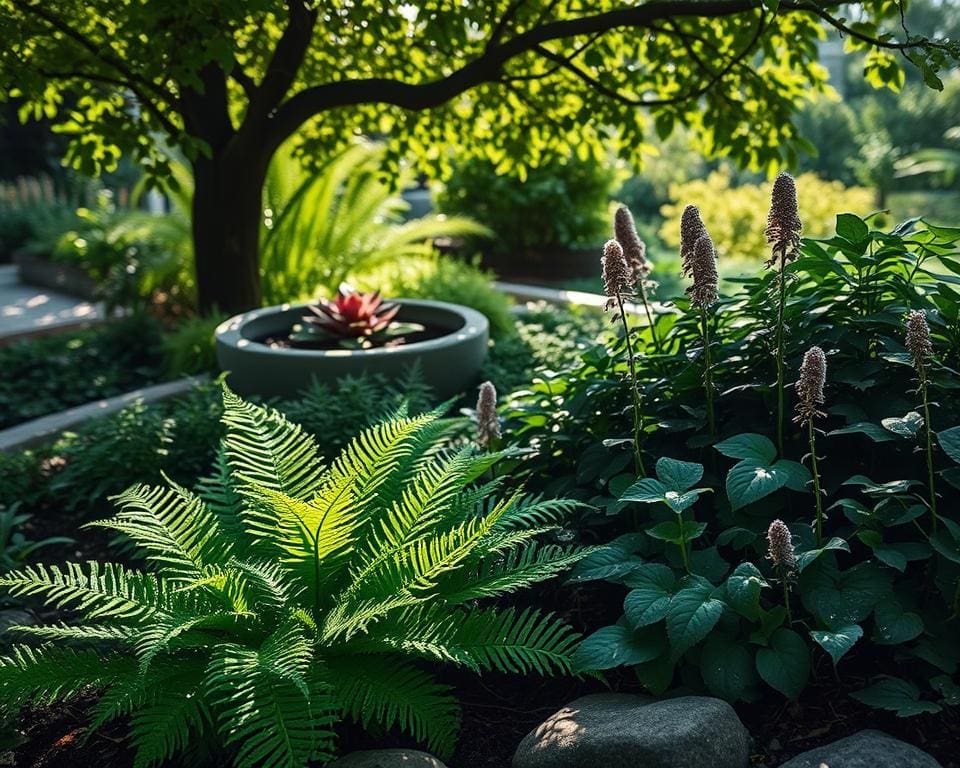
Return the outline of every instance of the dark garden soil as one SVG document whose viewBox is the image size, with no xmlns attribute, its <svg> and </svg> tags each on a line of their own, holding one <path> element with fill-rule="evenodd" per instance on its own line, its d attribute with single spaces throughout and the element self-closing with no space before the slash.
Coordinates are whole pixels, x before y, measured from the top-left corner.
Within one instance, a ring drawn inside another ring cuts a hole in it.
<svg viewBox="0 0 960 768">
<path fill-rule="evenodd" d="M 291 348 L 298 349 L 329 350 L 360 348 L 358 339 L 354 337 L 324 337 L 318 336 L 316 341 L 291 341 L 289 336 L 293 329 L 286 334 L 280 335 L 271 334 L 253 340 L 257 343 L 263 344 L 272 348 L 283 349 Z M 410 344 L 432 340 L 457 332 L 458 329 L 436 326 L 427 326 L 422 329 L 404 335 L 402 339 L 394 338 L 385 344 L 381 344 L 376 346 L 396 346 L 400 344 Z"/>
</svg>

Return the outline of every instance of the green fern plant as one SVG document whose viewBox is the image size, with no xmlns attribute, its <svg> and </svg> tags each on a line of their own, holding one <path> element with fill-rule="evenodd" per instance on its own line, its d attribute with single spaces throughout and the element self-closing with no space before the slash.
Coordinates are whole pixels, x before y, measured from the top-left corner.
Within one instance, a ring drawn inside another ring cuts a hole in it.
<svg viewBox="0 0 960 768">
<path fill-rule="evenodd" d="M 116 564 L 35 565 L 0 577 L 0 584 L 14 595 L 40 598 L 53 608 L 78 615 L 80 622 L 18 627 L 17 632 L 39 642 L 16 645 L 0 662 L 0 700 L 7 709 L 66 701 L 92 686 L 103 693 L 93 711 L 92 728 L 121 716 L 128 717 L 138 767 L 151 766 L 211 738 L 226 747 L 237 766 L 297 766 L 333 755 L 335 723 L 346 716 L 365 726 L 398 727 L 443 756 L 452 752 L 460 711 L 453 691 L 430 675 L 429 662 L 459 665 L 473 671 L 567 673 L 579 636 L 565 623 L 536 609 L 499 608 L 484 602 L 555 575 L 587 554 L 587 550 L 540 544 L 537 538 L 573 509 L 575 502 L 529 498 L 515 492 L 497 499 L 497 483 L 483 480 L 503 454 L 478 454 L 470 447 L 452 446 L 446 436 L 460 425 L 434 412 L 409 418 L 404 412 L 360 434 L 328 467 L 321 463 L 315 441 L 276 411 L 249 404 L 224 389 L 224 437 L 214 474 L 199 484 L 195 494 L 171 482 L 169 487 L 135 486 L 116 498 L 117 516 L 92 524 L 123 534 L 150 566 L 142 571 Z"/>
</svg>

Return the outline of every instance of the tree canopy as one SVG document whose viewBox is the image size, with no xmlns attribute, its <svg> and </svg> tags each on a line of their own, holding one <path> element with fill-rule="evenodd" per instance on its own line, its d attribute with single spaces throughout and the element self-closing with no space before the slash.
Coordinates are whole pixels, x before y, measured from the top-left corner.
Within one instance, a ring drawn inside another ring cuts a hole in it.
<svg viewBox="0 0 960 768">
<path fill-rule="evenodd" d="M 0 0 L 5 19 L 0 32 L 0 96 L 22 99 L 22 116 L 44 115 L 71 138 L 67 161 L 86 173 L 112 167 L 123 152 L 131 152 L 150 174 L 163 176 L 168 168 L 157 138 L 184 151 L 198 174 L 207 160 L 211 183 L 198 183 L 197 196 L 230 195 L 245 167 L 259 189 L 269 159 L 282 143 L 297 133 L 307 158 L 321 158 L 359 134 L 386 137 L 392 164 L 411 154 L 425 167 L 448 169 L 450 147 L 488 157 L 503 169 L 537 163 L 546 156 L 599 155 L 603 147 L 635 161 L 649 148 L 651 136 L 667 137 L 678 123 L 689 126 L 707 154 L 731 156 L 743 165 L 762 169 L 793 162 L 799 150 L 809 149 L 790 120 L 797 107 L 826 88 L 827 72 L 818 61 L 818 44 L 831 29 L 843 35 L 847 49 L 864 51 L 865 77 L 876 86 L 900 87 L 904 65 L 916 66 L 931 87 L 941 87 L 938 73 L 960 60 L 960 43 L 914 35 L 904 23 L 903 0 L 871 0 L 844 4 L 819 0 L 653 0 L 639 3 L 572 0 L 497 0 L 463 3 L 401 1 L 213 0 L 178 2 L 155 0 Z M 252 230 L 229 246 L 235 250 L 256 249 Z M 241 206 L 246 216 L 255 201 L 249 193 Z"/>
</svg>

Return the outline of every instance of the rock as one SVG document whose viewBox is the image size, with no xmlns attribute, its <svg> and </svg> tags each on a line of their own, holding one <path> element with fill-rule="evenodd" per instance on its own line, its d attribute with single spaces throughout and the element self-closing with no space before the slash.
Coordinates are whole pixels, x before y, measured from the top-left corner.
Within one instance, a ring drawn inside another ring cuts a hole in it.
<svg viewBox="0 0 960 768">
<path fill-rule="evenodd" d="M 720 699 L 693 696 L 656 700 L 645 697 L 622 694 L 601 694 L 582 697 L 572 702 L 549 718 L 525 737 L 514 755 L 513 768 L 595 768 L 610 766 L 614 768 L 746 768 L 749 755 L 749 735 L 730 705 Z"/>
<path fill-rule="evenodd" d="M 803 753 L 783 764 L 780 768 L 820 768 L 824 764 L 830 768 L 941 768 L 940 763 L 923 751 L 898 739 L 876 730 L 862 730 L 853 735 Z"/>
<path fill-rule="evenodd" d="M 440 760 L 426 753 L 408 749 L 385 749 L 381 750 L 358 751 L 349 754 L 328 765 L 328 768 L 447 768 Z"/>
</svg>

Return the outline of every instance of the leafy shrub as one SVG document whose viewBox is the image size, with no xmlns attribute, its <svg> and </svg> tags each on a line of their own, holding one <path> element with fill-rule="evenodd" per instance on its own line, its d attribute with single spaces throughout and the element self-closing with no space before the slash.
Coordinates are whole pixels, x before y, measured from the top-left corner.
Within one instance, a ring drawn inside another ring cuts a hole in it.
<svg viewBox="0 0 960 768">
<path fill-rule="evenodd" d="M 712 373 L 717 393 L 716 436 L 711 435 L 705 410 L 701 317 L 685 299 L 676 301 L 680 315 L 661 316 L 656 327 L 664 352 L 656 354 L 648 329 L 633 329 L 642 353 L 638 373 L 642 402 L 642 448 L 647 457 L 659 457 L 648 477 L 637 477 L 632 468 L 631 407 L 624 339 L 591 348 L 568 371 L 542 372 L 529 389 L 507 398 L 505 436 L 537 449 L 537 457 L 515 469 L 545 491 L 589 501 L 597 510 L 582 517 L 581 535 L 609 545 L 577 566 L 573 583 L 609 580 L 623 588 L 624 612 L 585 640 L 575 660 L 583 671 L 630 665 L 649 690 L 662 692 L 676 679 L 731 700 L 757 700 L 772 688 L 790 699 L 800 696 L 814 672 L 821 678 L 833 667 L 858 701 L 909 716 L 956 704 L 960 651 L 955 644 L 960 594 L 960 519 L 956 514 L 960 476 L 954 366 L 960 358 L 960 302 L 954 288 L 960 269 L 960 230 L 909 222 L 890 233 L 878 231 L 854 215 L 843 213 L 831 238 L 803 241 L 800 258 L 785 267 L 784 347 L 787 372 L 795 376 L 804 353 L 814 342 L 827 352 L 826 401 L 810 432 L 803 423 L 787 429 L 782 452 L 772 440 L 777 409 L 773 367 L 779 272 L 748 278 L 709 315 Z M 926 360 L 921 391 L 905 340 L 906 311 L 924 310 L 932 328 L 933 356 Z M 796 561 L 776 568 L 766 538 L 775 518 L 786 523 Z M 817 485 L 810 474 L 815 454 Z M 798 396 L 787 388 L 787 405 Z"/>
<path fill-rule="evenodd" d="M 16 251 L 34 252 L 48 254 L 61 234 L 75 225 L 77 221 L 76 209 L 91 189 L 86 185 L 67 185 L 71 188 L 57 187 L 51 178 L 45 176 L 38 178 L 20 178 L 14 183 L 0 184 L 0 259 L 11 256 Z"/>
<path fill-rule="evenodd" d="M 181 320 L 174 329 L 165 335 L 162 343 L 167 375 L 173 379 L 191 375 L 214 372 L 218 369 L 214 333 L 222 319 L 215 317 L 192 317 Z"/>
<path fill-rule="evenodd" d="M 497 609 L 481 602 L 548 578 L 579 560 L 585 551 L 535 543 L 537 535 L 571 508 L 566 501 L 543 502 L 513 494 L 502 500 L 490 498 L 497 483 L 475 484 L 503 455 L 443 447 L 445 424 L 436 413 L 410 418 L 400 415 L 365 432 L 328 467 L 321 465 L 316 442 L 276 412 L 252 405 L 224 391 L 225 439 L 216 474 L 196 496 L 182 487 L 135 486 L 117 498 L 118 515 L 97 525 L 124 534 L 149 560 L 151 571 L 97 563 L 31 567 L 0 577 L 0 584 L 16 595 L 39 597 L 57 608 L 76 611 L 83 623 L 18 627 L 17 632 L 45 642 L 41 646 L 17 645 L 0 662 L 0 689 L 6 709 L 36 702 L 69 701 L 90 686 L 104 692 L 93 713 L 93 728 L 128 715 L 138 765 L 159 763 L 205 737 L 215 736 L 239 766 L 296 766 L 334 753 L 333 724 L 346 716 L 366 727 L 401 728 L 440 753 L 451 753 L 459 721 L 458 700 L 421 665 L 423 661 L 458 665 L 471 670 L 545 674 L 568 671 L 578 636 L 565 624 L 534 609 Z"/>
<path fill-rule="evenodd" d="M 358 287 L 368 290 L 380 289 L 384 296 L 444 301 L 458 304 L 472 308 L 484 314 L 490 323 L 491 336 L 501 338 L 512 334 L 515 329 L 515 322 L 511 312 L 511 299 L 491 286 L 493 275 L 472 264 L 442 256 L 408 257 L 401 261 L 385 265 L 370 272 L 356 274 L 350 278 Z"/>
<path fill-rule="evenodd" d="M 713 172 L 706 178 L 672 186 L 670 190 L 671 199 L 678 202 L 663 206 L 662 211 L 665 220 L 660 229 L 660 237 L 673 248 L 679 247 L 680 217 L 686 204 L 693 204 L 710 213 L 710 232 L 722 263 L 728 259 L 747 261 L 746 271 L 751 271 L 770 255 L 763 234 L 769 200 L 766 185 L 748 184 L 732 187 L 729 170 L 723 169 Z M 800 208 L 803 212 L 804 234 L 811 237 L 821 237 L 830 234 L 837 210 L 864 215 L 873 209 L 873 194 L 867 189 L 855 187 L 846 188 L 838 182 L 823 181 L 810 172 L 797 178 Z"/>
<path fill-rule="evenodd" d="M 263 299 L 267 305 L 313 297 L 320 288 L 332 295 L 349 274 L 431 253 L 434 238 L 483 234 L 487 231 L 468 217 L 429 216 L 404 222 L 403 214 L 410 206 L 395 192 L 405 181 L 400 178 L 394 187 L 383 182 L 381 172 L 384 148 L 369 144 L 357 144 L 343 152 L 315 171 L 305 169 L 292 154 L 277 153 L 272 163 L 266 184 L 265 230 L 262 237 L 261 266 Z"/>
<path fill-rule="evenodd" d="M 495 237 L 483 246 L 493 252 L 514 255 L 529 251 L 563 250 L 596 245 L 603 241 L 608 229 L 609 197 L 618 181 L 617 174 L 606 161 L 572 157 L 545 163 L 538 168 L 530 169 L 525 179 L 499 174 L 494 163 L 475 158 L 460 163 L 437 200 L 443 213 L 469 215 L 493 231 Z"/>
<path fill-rule="evenodd" d="M 99 399 L 123 393 L 142 385 L 156 382 L 163 378 L 160 352 L 161 332 L 158 324 L 149 317 L 136 316 L 82 332 L 18 342 L 0 350 L 0 428 Z"/>
<path fill-rule="evenodd" d="M 32 450 L 21 452 L 0 452 L 0 505 L 11 505 L 21 501 L 31 504 L 40 494 L 39 486 L 41 481 L 40 462 Z"/>
</svg>

